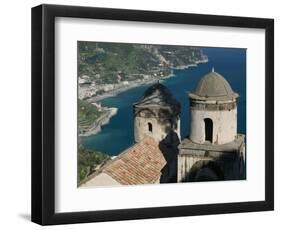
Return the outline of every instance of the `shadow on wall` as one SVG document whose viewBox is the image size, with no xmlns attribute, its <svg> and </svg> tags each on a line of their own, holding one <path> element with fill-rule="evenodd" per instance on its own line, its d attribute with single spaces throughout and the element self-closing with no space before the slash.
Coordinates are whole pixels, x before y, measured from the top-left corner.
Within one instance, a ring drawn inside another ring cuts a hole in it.
<svg viewBox="0 0 281 230">
<path fill-rule="evenodd" d="M 224 175 L 222 170 L 218 163 L 214 162 L 216 161 L 206 160 L 203 160 L 196 162 L 192 167 L 186 180 L 190 182 L 211 181 L 219 181 L 224 180 Z"/>
<path fill-rule="evenodd" d="M 178 148 L 179 143 L 180 145 L 180 140 L 177 133 L 173 130 L 170 130 L 170 131 L 166 136 L 160 143 L 159 141 L 159 147 L 167 163 L 166 164 L 161 171 L 162 174 L 160 178 L 160 183 L 176 183 L 177 181 L 177 156 L 179 151 Z"/>
<path fill-rule="evenodd" d="M 193 165 L 182 181 L 183 182 L 194 182 L 213 181 L 236 180 L 246 180 L 246 172 L 244 164 L 242 158 L 235 152 L 225 152 L 218 157 L 211 159 L 204 159 L 200 160 L 193 164 Z M 208 157 L 208 151 L 206 151 L 205 156 Z"/>
</svg>

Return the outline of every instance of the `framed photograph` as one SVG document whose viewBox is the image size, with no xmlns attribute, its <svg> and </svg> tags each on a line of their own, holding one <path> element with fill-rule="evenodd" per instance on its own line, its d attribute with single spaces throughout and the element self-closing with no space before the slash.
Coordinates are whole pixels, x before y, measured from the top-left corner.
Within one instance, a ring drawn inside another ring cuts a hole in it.
<svg viewBox="0 0 281 230">
<path fill-rule="evenodd" d="M 32 221 L 42 225 L 185 216 L 274 210 L 274 30 L 274 20 L 269 19 L 162 12 L 52 5 L 40 5 L 32 9 Z"/>
</svg>

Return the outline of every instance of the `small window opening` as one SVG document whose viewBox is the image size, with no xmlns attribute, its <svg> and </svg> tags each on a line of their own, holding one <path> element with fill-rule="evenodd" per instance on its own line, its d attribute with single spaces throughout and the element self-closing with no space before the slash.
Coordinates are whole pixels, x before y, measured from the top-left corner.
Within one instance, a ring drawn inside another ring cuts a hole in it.
<svg viewBox="0 0 281 230">
<path fill-rule="evenodd" d="M 148 126 L 149 133 L 150 132 L 152 132 L 152 125 L 149 121 Z"/>
<path fill-rule="evenodd" d="M 208 141 L 212 143 L 213 141 L 213 122 L 210 118 L 206 118 L 205 120 L 204 118 L 205 126 L 205 141 Z"/>
</svg>

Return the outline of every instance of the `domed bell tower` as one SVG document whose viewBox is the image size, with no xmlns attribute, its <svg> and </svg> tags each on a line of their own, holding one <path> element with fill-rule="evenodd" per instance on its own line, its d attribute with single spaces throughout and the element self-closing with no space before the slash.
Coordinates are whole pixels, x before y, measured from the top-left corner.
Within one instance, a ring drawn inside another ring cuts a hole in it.
<svg viewBox="0 0 281 230">
<path fill-rule="evenodd" d="M 190 105 L 190 139 L 194 142 L 200 144 L 208 143 L 213 144 L 223 144 L 231 142 L 235 140 L 237 133 L 237 106 L 236 99 L 238 98 L 238 94 L 232 91 L 231 87 L 224 77 L 213 71 L 202 78 L 194 92 L 189 93 Z"/>
<path fill-rule="evenodd" d="M 245 135 L 241 134 L 237 134 L 237 99 L 239 95 L 233 91 L 231 87 L 224 77 L 213 70 L 200 80 L 195 90 L 189 94 L 190 106 L 190 133 L 189 137 L 184 139 L 179 146 L 178 165 L 178 181 L 199 181 L 222 180 L 226 180 L 245 179 Z"/>
<path fill-rule="evenodd" d="M 173 138 L 177 135 L 178 143 L 180 139 L 180 121 L 179 117 L 180 113 L 180 103 L 173 97 L 168 88 L 161 84 L 157 83 L 149 87 L 145 92 L 142 98 L 138 102 L 133 105 L 134 119 L 134 134 L 135 142 L 141 141 L 144 137 L 148 136 L 152 137 L 159 142 L 165 139 L 169 142 L 173 142 Z M 168 134 L 173 134 L 168 136 L 167 138 Z"/>
</svg>

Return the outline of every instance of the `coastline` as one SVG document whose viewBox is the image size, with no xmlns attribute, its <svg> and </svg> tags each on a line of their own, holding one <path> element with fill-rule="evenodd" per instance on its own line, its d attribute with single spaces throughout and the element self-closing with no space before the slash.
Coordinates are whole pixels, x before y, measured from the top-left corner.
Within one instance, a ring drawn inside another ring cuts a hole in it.
<svg viewBox="0 0 281 230">
<path fill-rule="evenodd" d="M 96 134 L 101 131 L 101 127 L 104 125 L 109 123 L 111 118 L 115 115 L 117 114 L 118 110 L 117 108 L 103 108 L 106 110 L 104 114 L 96 120 L 86 132 L 82 134 L 79 134 L 79 137 L 88 136 Z"/>
<path fill-rule="evenodd" d="M 124 86 L 116 89 L 114 89 L 108 92 L 101 95 L 94 96 L 90 98 L 87 99 L 88 102 L 93 103 L 98 102 L 109 97 L 112 97 L 118 95 L 118 94 L 126 91 L 130 89 L 144 85 L 147 85 L 152 84 L 158 81 L 158 79 L 152 79 L 154 80 L 149 80 L 141 82 L 136 82 L 132 83 L 129 85 Z M 162 78 L 164 79 L 168 78 L 166 77 Z"/>
<path fill-rule="evenodd" d="M 176 76 L 172 73 L 168 75 L 163 77 L 160 79 L 152 79 L 144 80 L 141 82 L 137 81 L 128 85 L 114 89 L 108 92 L 103 94 L 104 95 L 99 95 L 88 98 L 87 101 L 91 103 L 98 102 L 106 98 L 118 95 L 118 94 L 130 89 L 144 85 L 147 85 L 155 83 L 158 81 L 164 80 Z M 191 67 L 197 67 L 198 65 L 199 64 L 208 62 L 208 59 L 202 59 L 204 60 L 199 60 L 194 63 L 191 64 L 174 67 L 170 68 L 173 70 L 180 70 L 187 69 Z"/>
<path fill-rule="evenodd" d="M 118 94 L 133 88 L 145 85 L 147 85 L 155 83 L 159 81 L 165 80 L 167 79 L 176 76 L 173 74 L 168 74 L 170 75 L 165 76 L 160 79 L 153 79 L 145 80 L 141 82 L 136 82 L 132 83 L 129 85 L 114 89 L 108 92 L 101 95 L 94 96 L 87 99 L 87 101 L 91 103 L 98 102 L 109 97 L 117 96 Z M 195 63 L 187 65 L 181 66 L 173 67 L 170 69 L 180 70 L 187 69 L 191 67 L 196 67 L 201 63 L 205 63 L 209 61 L 207 60 L 202 60 L 200 61 L 196 61 Z"/>
<path fill-rule="evenodd" d="M 107 110 L 105 114 L 98 118 L 85 133 L 81 134 L 79 134 L 79 137 L 88 137 L 86 136 L 94 135 L 100 132 L 103 125 L 108 124 L 110 120 L 113 116 L 117 114 L 118 110 L 117 108 L 103 108 Z M 128 86 L 116 89 L 102 95 L 95 96 L 88 99 L 86 100 L 90 103 L 95 103 L 100 101 L 109 97 L 115 96 L 130 89 L 132 89 L 143 85 L 147 85 L 155 83 L 159 80 L 157 79 L 152 79 L 154 80 L 150 80 L 139 83 L 140 82 L 136 82 Z M 175 75 L 173 75 L 172 74 L 162 78 L 163 80 L 171 77 Z"/>
<path fill-rule="evenodd" d="M 206 63 L 209 61 L 207 60 L 203 60 L 205 59 L 201 60 L 195 61 L 195 63 L 187 65 L 178 66 L 174 67 L 172 67 L 172 69 L 179 70 L 187 69 L 191 67 L 196 67 L 199 65 L 197 64 Z"/>
<path fill-rule="evenodd" d="M 167 79 L 176 76 L 172 73 L 160 79 L 153 79 L 145 80 L 141 82 L 137 81 L 128 85 L 114 89 L 102 95 L 98 95 L 87 99 L 88 103 L 95 103 L 100 101 L 109 97 L 117 96 L 117 95 L 130 89 L 132 89 L 140 86 L 152 84 L 162 80 L 166 80 Z M 79 137 L 84 137 L 97 134 L 101 131 L 102 126 L 109 123 L 111 118 L 115 115 L 117 114 L 118 110 L 117 108 L 108 108 L 104 107 L 107 111 L 92 124 L 86 132 L 82 134 L 79 134 Z M 187 69 L 191 67 L 196 67 L 201 63 L 205 63 L 209 61 L 207 60 L 199 60 L 192 64 L 182 66 L 172 67 L 171 69 L 179 70 Z"/>
</svg>

